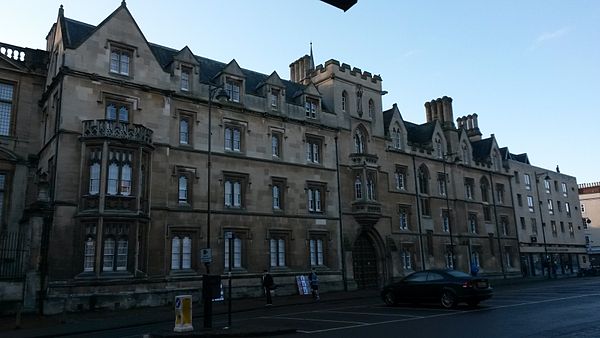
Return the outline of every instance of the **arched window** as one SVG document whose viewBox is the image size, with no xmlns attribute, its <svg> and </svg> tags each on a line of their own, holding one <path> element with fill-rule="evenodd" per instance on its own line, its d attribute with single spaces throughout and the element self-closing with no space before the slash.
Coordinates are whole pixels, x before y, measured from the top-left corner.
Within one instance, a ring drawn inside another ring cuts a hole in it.
<svg viewBox="0 0 600 338">
<path fill-rule="evenodd" d="M 130 165 L 128 164 L 123 164 L 121 170 L 120 191 L 121 195 L 125 196 L 129 196 L 131 193 L 131 182 L 132 170 Z"/>
<path fill-rule="evenodd" d="M 95 261 L 95 250 L 96 244 L 95 240 L 92 236 L 88 236 L 85 242 L 84 257 L 84 272 L 90 272 L 94 271 Z"/>
<path fill-rule="evenodd" d="M 117 193 L 119 171 L 119 167 L 117 163 L 112 163 L 109 165 L 108 172 L 108 179 L 107 194 L 112 195 L 116 195 Z"/>
<path fill-rule="evenodd" d="M 375 116 L 375 105 L 373 100 L 371 99 L 369 99 L 368 104 L 368 110 L 369 116 L 372 120 Z"/>
<path fill-rule="evenodd" d="M 461 148 L 462 154 L 462 158 L 463 162 L 465 165 L 469 165 L 470 163 L 470 156 L 469 147 L 466 142 L 467 141 L 463 141 Z"/>
<path fill-rule="evenodd" d="M 109 237 L 104 240 L 103 251 L 103 271 L 113 271 L 114 269 L 115 246 L 115 240 L 111 237 Z"/>
<path fill-rule="evenodd" d="M 93 163 L 90 167 L 89 194 L 91 195 L 95 195 L 99 194 L 100 182 L 100 163 L 96 162 L 97 163 Z"/>
<path fill-rule="evenodd" d="M 492 169 L 496 171 L 500 171 L 501 169 L 501 163 L 500 158 L 497 151 L 494 149 L 492 152 L 491 158 L 492 164 Z"/>
<path fill-rule="evenodd" d="M 360 178 L 360 177 L 357 176 L 354 183 L 355 197 L 355 199 L 362 199 L 362 182 Z"/>
<path fill-rule="evenodd" d="M 402 250 L 401 253 L 401 258 L 404 270 L 405 269 L 411 270 L 412 268 L 412 262 L 411 255 L 410 251 L 406 250 Z"/>
<path fill-rule="evenodd" d="M 402 142 L 401 144 L 402 136 L 400 127 L 398 123 L 396 123 L 392 129 L 391 135 L 392 139 L 392 144 L 393 148 L 397 149 L 401 149 L 402 147 Z"/>
<path fill-rule="evenodd" d="M 345 112 L 347 111 L 348 97 L 347 92 L 345 91 L 342 92 L 341 103 L 341 108 L 343 112 Z"/>
<path fill-rule="evenodd" d="M 422 194 L 428 195 L 429 193 L 429 173 L 427 168 L 424 164 L 419 168 L 418 172 L 419 192 Z"/>
<path fill-rule="evenodd" d="M 127 270 L 128 248 L 128 242 L 126 238 L 120 238 L 117 242 L 116 270 L 119 271 L 123 271 Z"/>
<path fill-rule="evenodd" d="M 354 136 L 355 153 L 359 153 L 360 154 L 365 153 L 365 139 L 364 135 L 360 129 L 356 129 Z"/>
</svg>

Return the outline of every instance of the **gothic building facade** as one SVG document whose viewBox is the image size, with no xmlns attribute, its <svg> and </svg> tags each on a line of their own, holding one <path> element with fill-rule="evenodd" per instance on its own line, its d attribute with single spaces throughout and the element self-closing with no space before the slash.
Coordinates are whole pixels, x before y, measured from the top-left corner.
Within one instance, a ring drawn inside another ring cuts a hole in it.
<svg viewBox="0 0 600 338">
<path fill-rule="evenodd" d="M 500 148 L 494 135 L 483 139 L 476 114 L 454 118 L 451 98 L 443 97 L 425 103 L 425 124 L 405 121 L 397 106 L 382 108 L 382 77 L 334 60 L 316 66 L 311 52 L 290 64 L 290 80 L 284 80 L 275 72 L 268 75 L 244 69 L 234 60 L 223 63 L 195 55 L 187 46 L 177 50 L 148 42 L 124 3 L 96 27 L 66 17 L 62 8 L 47 36 L 47 51 L 32 51 L 44 69 L 27 75 L 36 84 L 13 78 L 4 66 L 0 78 L 2 88 L 18 83 L 10 99 L 1 98 L 2 107 L 19 101 L 9 113 L 22 126 L 4 138 L 20 140 L 21 133 L 31 138 L 27 152 L 5 152 L 32 155 L 21 159 L 9 158 L 6 162 L 11 191 L 3 190 L 3 218 L 17 228 L 37 229 L 30 242 L 40 244 L 25 293 L 48 313 L 104 306 L 129 307 L 166 304 L 183 291 L 197 296 L 203 275 L 232 273 L 235 296 L 260 296 L 260 274 L 270 269 L 282 294 L 296 293 L 296 277 L 316 267 L 324 290 L 377 287 L 420 269 L 451 268 L 468 271 L 474 263 L 482 274 L 496 279 L 521 276 L 523 235 L 518 222 L 512 163 L 505 148 Z M 1 56 L 3 62 L 16 69 L 27 64 Z M 568 240 L 580 235 L 578 228 L 556 240 Z"/>
</svg>

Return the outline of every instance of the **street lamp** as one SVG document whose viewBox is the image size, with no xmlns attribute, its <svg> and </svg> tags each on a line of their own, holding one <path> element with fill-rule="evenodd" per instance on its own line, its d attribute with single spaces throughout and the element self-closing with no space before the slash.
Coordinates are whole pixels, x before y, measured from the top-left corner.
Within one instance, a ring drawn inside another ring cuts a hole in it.
<svg viewBox="0 0 600 338">
<path fill-rule="evenodd" d="M 211 172 L 212 164 L 211 160 L 212 150 L 212 102 L 215 97 L 219 102 L 223 102 L 230 99 L 230 97 L 226 91 L 220 86 L 215 86 L 209 83 L 208 108 L 208 144 L 207 167 L 207 215 L 206 246 L 210 256 L 212 259 L 211 244 L 211 193 Z M 210 274 L 210 260 L 205 261 L 206 271 L 206 275 Z"/>
<path fill-rule="evenodd" d="M 546 172 L 540 173 L 534 172 L 536 184 L 536 192 L 538 200 L 538 205 L 543 237 L 543 241 L 545 257 L 545 261 L 548 271 L 548 278 L 551 279 L 551 273 L 550 260 L 548 254 L 546 238 L 545 231 L 545 224 L 543 218 L 542 208 L 543 204 L 542 200 L 540 199 L 539 190 L 538 183 L 539 185 L 539 178 L 545 175 L 544 180 L 550 180 L 550 178 Z"/>
<path fill-rule="evenodd" d="M 457 153 L 448 153 L 444 155 L 443 162 L 444 184 L 445 189 L 446 211 L 446 215 L 448 223 L 448 229 L 450 240 L 450 249 L 452 269 L 456 269 L 456 262 L 454 250 L 454 245 L 452 228 L 450 219 L 449 192 L 447 184 L 448 180 L 446 169 L 446 162 L 449 156 L 453 156 Z"/>
</svg>

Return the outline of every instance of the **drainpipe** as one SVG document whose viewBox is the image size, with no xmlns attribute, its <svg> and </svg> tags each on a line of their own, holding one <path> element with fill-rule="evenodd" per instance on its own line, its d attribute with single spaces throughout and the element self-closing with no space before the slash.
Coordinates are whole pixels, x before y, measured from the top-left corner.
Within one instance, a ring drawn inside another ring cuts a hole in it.
<svg viewBox="0 0 600 338">
<path fill-rule="evenodd" d="M 421 259 L 422 270 L 426 269 L 424 249 L 423 246 L 423 238 L 421 216 L 419 198 L 419 188 L 418 184 L 416 166 L 415 155 L 411 155 L 412 157 L 415 186 L 415 192 L 417 209 L 419 234 L 418 236 L 420 249 Z"/>
<path fill-rule="evenodd" d="M 522 272 L 522 270 L 523 270 L 521 258 L 522 253 L 521 252 L 521 243 L 520 241 L 521 237 L 519 234 L 519 230 L 518 228 L 519 226 L 515 210 L 515 206 L 514 199 L 512 184 L 512 179 L 513 178 L 509 179 L 509 184 L 511 200 L 511 205 L 513 209 L 514 225 L 515 232 L 517 239 L 517 247 L 519 258 L 519 264 Z M 525 259 L 529 262 L 529 255 L 527 255 Z M 528 263 L 526 267 L 530 267 Z"/>
<path fill-rule="evenodd" d="M 504 261 L 502 245 L 500 236 L 501 236 L 498 223 L 498 219 L 497 212 L 495 194 L 493 176 L 492 172 L 491 171 L 489 172 L 491 189 L 492 196 L 492 200 L 494 212 L 494 217 L 496 229 L 497 239 L 499 250 L 501 269 L 503 276 L 504 279 L 506 279 L 506 270 L 504 265 Z"/>
<path fill-rule="evenodd" d="M 337 192 L 338 202 L 339 234 L 339 252 L 341 259 L 342 280 L 343 282 L 344 291 L 348 291 L 348 287 L 346 273 L 345 250 L 344 251 L 343 232 L 342 209 L 340 177 L 339 162 L 338 139 L 337 134 L 334 139 L 335 141 L 336 163 Z"/>
</svg>

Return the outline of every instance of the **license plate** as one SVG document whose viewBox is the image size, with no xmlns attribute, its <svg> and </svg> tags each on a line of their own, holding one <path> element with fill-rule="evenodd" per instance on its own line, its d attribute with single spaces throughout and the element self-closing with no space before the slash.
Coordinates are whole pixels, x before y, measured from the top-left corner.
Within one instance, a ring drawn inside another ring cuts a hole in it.
<svg viewBox="0 0 600 338">
<path fill-rule="evenodd" d="M 487 286 L 487 282 L 481 281 L 482 282 L 477 282 L 477 287 L 480 288 L 487 288 L 488 284 Z"/>
</svg>

